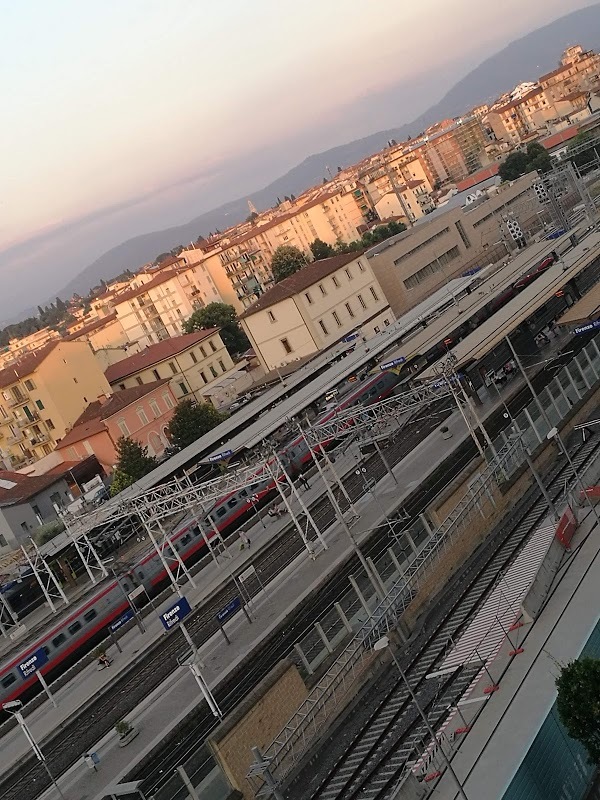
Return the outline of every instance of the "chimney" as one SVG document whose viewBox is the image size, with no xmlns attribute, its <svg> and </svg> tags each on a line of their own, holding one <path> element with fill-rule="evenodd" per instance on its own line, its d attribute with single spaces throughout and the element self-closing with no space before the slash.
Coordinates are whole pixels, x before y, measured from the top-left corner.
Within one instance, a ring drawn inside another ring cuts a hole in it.
<svg viewBox="0 0 600 800">
<path fill-rule="evenodd" d="M 103 406 L 109 399 L 111 395 L 104 393 L 97 396 L 97 402 L 99 402 L 100 406 Z"/>
</svg>

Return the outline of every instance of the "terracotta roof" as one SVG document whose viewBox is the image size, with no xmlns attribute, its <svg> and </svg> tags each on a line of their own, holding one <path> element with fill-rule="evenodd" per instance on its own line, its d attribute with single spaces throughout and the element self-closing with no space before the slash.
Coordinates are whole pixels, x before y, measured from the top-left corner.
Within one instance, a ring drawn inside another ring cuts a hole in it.
<svg viewBox="0 0 600 800">
<path fill-rule="evenodd" d="M 0 507 L 3 507 L 22 503 L 58 482 L 61 478 L 55 475 L 26 476 L 21 474 L 7 471 L 0 471 L 0 478 L 13 482 L 17 485 L 9 489 L 0 488 Z"/>
<path fill-rule="evenodd" d="M 4 388 L 29 375 L 37 368 L 60 342 L 60 340 L 54 340 L 37 350 L 24 356 L 9 366 L 0 371 L 0 388 Z"/>
<path fill-rule="evenodd" d="M 542 93 L 543 89 L 539 88 L 535 88 L 520 98 L 518 98 L 496 109 L 493 109 L 491 113 L 496 113 L 501 114 L 506 111 L 517 107 L 533 97 Z"/>
<path fill-rule="evenodd" d="M 148 347 L 143 351 L 128 357 L 112 365 L 106 370 L 105 375 L 109 383 L 113 383 L 129 375 L 139 372 L 176 355 L 190 348 L 218 332 L 220 328 L 210 328 L 193 333 L 167 339 Z"/>
<path fill-rule="evenodd" d="M 474 173 L 456 184 L 456 189 L 460 192 L 467 190 L 488 179 L 497 175 L 499 170 L 499 163 L 494 163 Z"/>
<path fill-rule="evenodd" d="M 551 78 L 571 69 L 573 65 L 569 64 L 567 65 L 562 65 L 550 72 L 546 74 L 541 76 L 538 80 L 539 83 L 549 80 Z"/>
<path fill-rule="evenodd" d="M 579 127 L 574 125 L 567 128 L 540 141 L 540 143 L 548 150 L 549 150 L 573 138 L 579 133 Z"/>
<path fill-rule="evenodd" d="M 366 251 L 361 250 L 351 253 L 337 255 L 329 258 L 316 261 L 306 265 L 289 277 L 277 283 L 254 302 L 244 313 L 240 315 L 240 319 L 246 318 L 257 312 L 268 308 L 285 299 L 292 297 L 360 257 Z"/>
<path fill-rule="evenodd" d="M 60 450 L 66 447 L 100 433 L 107 431 L 105 422 L 101 418 L 97 417 L 90 420 L 75 425 L 70 432 L 65 435 L 56 445 L 56 450 Z"/>
<path fill-rule="evenodd" d="M 65 340 L 74 340 L 83 335 L 86 335 L 107 325 L 117 320 L 117 314 L 114 312 L 106 316 L 93 322 L 87 324 L 80 329 L 65 337 Z"/>
</svg>

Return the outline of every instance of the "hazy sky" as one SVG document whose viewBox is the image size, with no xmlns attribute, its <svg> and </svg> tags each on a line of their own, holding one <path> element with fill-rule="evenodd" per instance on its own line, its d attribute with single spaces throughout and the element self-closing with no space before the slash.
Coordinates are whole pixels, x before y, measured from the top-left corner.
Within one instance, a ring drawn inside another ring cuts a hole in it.
<svg viewBox="0 0 600 800">
<path fill-rule="evenodd" d="M 363 130 L 346 128 L 339 111 L 370 92 L 429 73 L 428 96 L 411 97 L 410 107 L 398 110 L 398 123 L 409 120 L 435 101 L 485 53 L 567 11 L 565 0 L 503 0 L 501 15 L 496 4 L 470 0 L 376 0 L 294 0 L 101 0 L 0 0 L 2 47 L 0 51 L 0 94 L 4 118 L 0 129 L 0 277 L 3 287 L 0 316 L 6 316 L 7 304 L 34 305 L 110 247 L 129 236 L 183 222 L 218 203 L 261 186 L 311 152 L 381 128 L 377 119 L 364 120 Z M 589 0 L 569 0 L 569 11 L 589 4 Z M 24 288 L 21 267 L 34 282 Z M 437 83 L 431 80 L 440 66 Z"/>
</svg>

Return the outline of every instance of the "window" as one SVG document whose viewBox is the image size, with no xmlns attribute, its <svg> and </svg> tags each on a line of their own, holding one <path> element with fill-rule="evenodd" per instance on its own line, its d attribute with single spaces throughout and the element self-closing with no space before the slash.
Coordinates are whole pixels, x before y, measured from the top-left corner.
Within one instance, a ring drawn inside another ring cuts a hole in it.
<svg viewBox="0 0 600 800">
<path fill-rule="evenodd" d="M 25 388 L 29 391 L 33 391 L 36 388 L 34 382 L 30 379 L 28 379 L 24 381 Z"/>
<path fill-rule="evenodd" d="M 333 276 L 332 281 L 335 287 L 339 289 L 340 285 L 338 278 L 335 276 Z"/>
<path fill-rule="evenodd" d="M 38 399 L 35 402 L 36 405 L 39 410 L 44 410 L 44 405 L 42 401 Z"/>
<path fill-rule="evenodd" d="M 174 408 L 174 403 L 172 398 L 170 394 L 169 393 L 165 393 L 164 395 L 163 393 L 163 398 L 165 405 L 167 409 L 171 409 Z"/>
<path fill-rule="evenodd" d="M 281 339 L 279 340 L 281 343 L 283 348 L 287 354 L 291 353 L 294 349 L 287 339 Z"/>
<path fill-rule="evenodd" d="M 353 276 L 349 268 L 345 268 L 345 273 L 348 278 L 349 281 L 353 280 Z"/>
<path fill-rule="evenodd" d="M 83 618 L 85 622 L 89 622 L 93 620 L 97 615 L 97 613 L 95 609 L 91 609 L 85 613 Z"/>
<path fill-rule="evenodd" d="M 128 435 L 129 437 L 130 432 L 126 423 L 124 419 L 122 418 L 118 420 L 117 424 L 123 436 L 127 437 Z"/>
<path fill-rule="evenodd" d="M 196 354 L 192 351 L 190 354 L 191 359 L 193 364 L 197 364 L 198 362 L 198 360 Z"/>
<path fill-rule="evenodd" d="M 364 299 L 361 294 L 358 294 L 357 296 L 360 304 L 363 309 L 367 309 L 367 305 Z"/>
<path fill-rule="evenodd" d="M 204 371 L 200 371 L 199 374 L 204 384 L 208 383 L 207 382 L 207 380 L 206 375 Z"/>
<path fill-rule="evenodd" d="M 306 301 L 307 299 L 308 304 L 312 304 L 313 302 L 312 298 L 310 294 L 311 293 L 306 292 L 305 295 Z"/>
<path fill-rule="evenodd" d="M 157 369 L 153 369 L 152 372 L 155 379 L 156 380 L 160 380 L 160 376 L 158 371 Z"/>
<path fill-rule="evenodd" d="M 319 288 L 323 297 L 327 295 L 327 292 L 323 284 L 319 284 Z"/>
<path fill-rule="evenodd" d="M 471 243 L 467 235 L 463 225 L 461 221 L 456 221 L 455 224 L 457 230 L 464 244 L 467 249 L 471 247 Z"/>
<path fill-rule="evenodd" d="M 319 324 L 321 328 L 324 335 L 328 335 L 328 330 L 323 320 L 319 320 Z"/>
<path fill-rule="evenodd" d="M 273 312 L 271 311 L 267 311 L 267 317 L 269 318 L 269 322 L 274 323 L 272 322 L 277 322 L 277 318 Z"/>
<path fill-rule="evenodd" d="M 207 356 L 206 352 L 203 346 L 200 346 L 200 350 L 203 358 L 206 358 Z"/>
<path fill-rule="evenodd" d="M 29 532 L 29 528 L 27 522 L 22 522 L 21 525 L 20 525 L 23 532 L 23 533 L 28 534 Z"/>
<path fill-rule="evenodd" d="M 54 430 L 55 428 L 55 427 L 51 419 L 49 417 L 46 421 L 47 426 L 49 430 Z"/>
<path fill-rule="evenodd" d="M 149 406 L 155 419 L 159 417 L 160 415 L 160 410 L 157 402 L 154 398 L 149 401 Z"/>
<path fill-rule="evenodd" d="M 219 359 L 218 363 L 223 373 L 226 372 L 226 368 L 223 361 Z"/>
<path fill-rule="evenodd" d="M 5 537 L 1 534 L 0 535 L 0 547 L 4 547 L 7 546 L 7 541 Z"/>
<path fill-rule="evenodd" d="M 212 365 L 210 365 L 209 368 L 211 373 L 215 378 L 218 377 L 218 374 L 215 367 Z"/>
<path fill-rule="evenodd" d="M 384 320 L 384 324 L 387 328 L 390 324 L 390 322 L 388 318 L 385 318 Z"/>
<path fill-rule="evenodd" d="M 352 318 L 355 316 L 351 306 L 349 302 L 346 302 L 345 304 L 346 310 L 347 310 L 350 317 Z"/>
<path fill-rule="evenodd" d="M 448 264 L 460 256 L 460 252 L 458 246 L 454 246 L 449 250 L 443 253 L 433 261 L 413 274 L 403 281 L 406 289 L 412 289 L 428 279 L 436 273 L 443 270 L 444 266 Z"/>
<path fill-rule="evenodd" d="M 68 630 L 69 634 L 73 635 L 78 631 L 80 630 L 82 626 L 81 622 L 77 621 L 76 621 L 68 627 Z"/>
<path fill-rule="evenodd" d="M 177 374 L 177 368 L 174 363 L 175 362 L 169 362 L 169 366 L 173 374 Z"/>
<path fill-rule="evenodd" d="M 1 682 L 1 687 L 6 688 L 13 684 L 16 680 L 16 678 L 14 674 L 13 673 L 9 673 L 6 677 L 3 678 Z"/>
<path fill-rule="evenodd" d="M 397 259 L 394 260 L 394 264 L 397 266 L 404 261 L 412 256 L 423 248 L 428 246 L 432 242 L 440 237 L 444 236 L 445 234 L 449 233 L 449 227 L 446 227 L 441 230 L 432 236 L 428 239 L 416 246 Z"/>
<path fill-rule="evenodd" d="M 375 301 L 379 301 L 379 298 L 376 291 L 375 291 L 374 287 L 370 287 L 370 291 L 372 296 Z"/>
<path fill-rule="evenodd" d="M 143 408 L 139 407 L 136 411 L 142 425 L 146 425 L 150 422 L 145 411 Z"/>
<path fill-rule="evenodd" d="M 137 385 L 142 385 L 143 383 L 142 378 L 140 376 L 136 376 L 136 381 Z"/>
<path fill-rule="evenodd" d="M 342 324 L 337 313 L 338 312 L 333 311 L 332 315 L 338 327 L 342 327 Z"/>
<path fill-rule="evenodd" d="M 210 340 L 209 342 L 211 349 L 213 353 L 217 351 L 217 348 L 213 340 Z"/>
<path fill-rule="evenodd" d="M 119 389 L 123 391 L 124 390 L 126 389 L 126 385 L 124 383 L 120 383 L 122 384 L 119 384 Z"/>
<path fill-rule="evenodd" d="M 56 637 L 52 640 L 52 644 L 54 648 L 59 648 L 66 640 L 66 636 L 63 632 Z"/>
<path fill-rule="evenodd" d="M 181 390 L 183 395 L 187 395 L 189 392 L 189 391 L 185 383 L 184 382 L 180 382 L 178 385 Z"/>
<path fill-rule="evenodd" d="M 362 261 L 359 260 L 357 263 L 358 263 L 358 267 L 360 272 L 363 273 L 365 272 L 365 267 Z"/>
</svg>

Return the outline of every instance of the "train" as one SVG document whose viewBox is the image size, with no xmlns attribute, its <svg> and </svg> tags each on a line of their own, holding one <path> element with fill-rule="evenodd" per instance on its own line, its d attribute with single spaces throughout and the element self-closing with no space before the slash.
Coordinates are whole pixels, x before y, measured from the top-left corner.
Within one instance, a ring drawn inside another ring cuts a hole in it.
<svg viewBox="0 0 600 800">
<path fill-rule="evenodd" d="M 34 672 L 24 678 L 19 667 L 41 649 L 46 660 L 39 670 L 47 680 L 52 681 L 105 637 L 108 626 L 126 613 L 130 607 L 126 596 L 141 585 L 149 597 L 155 596 L 168 581 L 167 572 L 155 550 L 150 548 L 125 575 L 107 582 L 92 596 L 0 666 L 0 704 L 18 699 L 26 700 L 38 692 L 41 686 Z M 174 547 L 185 564 L 193 563 L 206 553 L 207 541 L 235 530 L 261 504 L 268 502 L 276 495 L 277 488 L 265 465 L 256 469 L 256 483 L 225 495 L 200 519 L 188 517 L 175 528 L 170 537 Z M 333 406 L 325 410 L 317 420 L 324 422 L 343 409 L 358 405 L 367 405 L 383 399 L 391 394 L 399 381 L 399 370 L 389 369 L 370 376 L 353 376 L 357 382 L 348 382 L 342 386 Z M 299 433 L 282 446 L 278 454 L 290 476 L 295 477 L 305 469 L 312 457 L 303 438 Z M 321 447 L 326 448 L 333 442 L 321 442 Z"/>
</svg>

